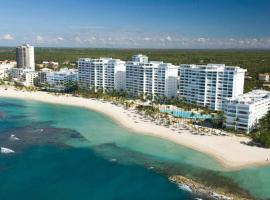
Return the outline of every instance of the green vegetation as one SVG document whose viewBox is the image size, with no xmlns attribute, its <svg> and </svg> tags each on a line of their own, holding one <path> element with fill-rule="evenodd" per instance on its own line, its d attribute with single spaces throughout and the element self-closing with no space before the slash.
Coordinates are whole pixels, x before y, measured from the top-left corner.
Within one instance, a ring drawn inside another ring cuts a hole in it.
<svg viewBox="0 0 270 200">
<path fill-rule="evenodd" d="M 68 92 L 73 93 L 74 96 L 81 96 L 85 98 L 103 99 L 106 100 L 126 100 L 127 94 L 127 93 L 123 91 L 109 90 L 108 90 L 105 92 L 104 93 L 102 89 L 98 89 L 96 92 L 94 89 L 88 91 L 84 90 L 77 89 L 73 88 L 74 90 Z"/>
<path fill-rule="evenodd" d="M 255 130 L 251 135 L 255 141 L 260 143 L 261 144 L 265 147 L 270 148 L 270 110 L 267 114 L 267 115 L 260 119 L 258 124 Z"/>
<path fill-rule="evenodd" d="M 270 50 L 164 50 L 142 49 L 95 49 L 63 48 L 35 48 L 35 55 L 36 63 L 41 63 L 45 60 L 49 60 L 58 61 L 60 66 L 74 67 L 76 60 L 81 57 L 90 57 L 94 58 L 99 57 L 108 57 L 119 58 L 125 60 L 130 60 L 132 55 L 139 53 L 145 54 L 152 60 L 161 60 L 165 62 L 170 62 L 177 65 L 185 63 L 192 64 L 222 63 L 229 65 L 236 65 L 248 69 L 249 75 L 253 78 L 250 80 L 246 80 L 245 91 L 249 91 L 255 88 L 259 88 L 263 85 L 257 80 L 257 73 L 270 72 Z M 15 48 L 0 48 L 0 60 L 8 59 L 15 60 Z"/>
</svg>

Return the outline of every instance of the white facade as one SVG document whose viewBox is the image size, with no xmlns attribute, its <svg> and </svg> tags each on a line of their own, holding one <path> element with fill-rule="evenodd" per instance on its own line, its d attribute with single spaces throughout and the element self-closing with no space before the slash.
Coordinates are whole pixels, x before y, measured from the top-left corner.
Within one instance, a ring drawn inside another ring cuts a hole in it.
<svg viewBox="0 0 270 200">
<path fill-rule="evenodd" d="M 77 61 L 78 67 L 78 77 L 79 87 L 82 89 L 87 89 L 85 90 L 93 89 L 96 91 L 99 89 L 104 90 L 102 91 L 115 89 L 116 90 L 125 90 L 125 79 L 126 69 L 125 62 L 120 60 L 121 59 L 103 58 L 96 59 L 86 58 L 82 58 Z"/>
<path fill-rule="evenodd" d="M 270 93 L 269 91 L 261 90 L 254 90 L 254 91 L 240 95 L 236 97 L 231 98 L 227 98 L 225 102 L 225 110 L 224 108 L 226 119 L 226 127 L 228 128 L 232 128 L 243 131 L 247 133 L 248 133 L 253 130 L 254 126 L 256 125 L 260 118 L 261 118 L 267 114 L 267 113 L 270 109 Z"/>
<path fill-rule="evenodd" d="M 56 71 L 50 72 L 46 74 L 47 84 L 54 89 L 60 91 L 66 89 L 66 85 L 69 83 L 76 83 L 78 80 L 78 72 L 76 69 L 72 69 L 64 68 L 59 71 Z"/>
<path fill-rule="evenodd" d="M 13 79 L 18 80 L 24 81 L 25 79 L 25 74 L 29 72 L 34 72 L 34 71 L 30 69 L 17 68 L 13 68 L 9 70 L 9 74 Z"/>
<path fill-rule="evenodd" d="M 176 97 L 177 93 L 177 83 L 178 67 L 173 65 L 169 63 L 157 62 L 152 61 L 148 63 L 148 57 L 140 55 L 136 55 L 132 57 L 132 61 L 127 62 L 126 67 L 126 88 L 128 93 L 133 96 L 137 96 L 142 94 L 145 98 L 146 95 L 151 95 L 152 97 L 157 96 L 166 96 L 170 98 L 172 97 Z"/>
<path fill-rule="evenodd" d="M 45 68 L 41 69 L 39 72 L 38 70 L 39 83 L 42 84 L 46 84 L 47 82 L 47 74 L 52 72 L 52 70 L 48 68 Z"/>
<path fill-rule="evenodd" d="M 16 54 L 17 68 L 30 69 L 33 71 L 35 71 L 35 64 L 34 51 L 34 47 L 29 45 L 30 44 L 24 44 L 26 45 L 18 46 L 16 49 Z"/>
<path fill-rule="evenodd" d="M 135 62 L 144 63 L 148 63 L 148 57 L 146 56 L 141 54 L 137 54 L 137 55 L 132 56 L 132 61 Z"/>
<path fill-rule="evenodd" d="M 25 82 L 23 82 L 24 86 L 28 87 L 32 87 L 34 86 L 34 82 L 35 78 L 39 77 L 38 76 L 38 73 L 34 71 L 30 71 L 32 72 L 26 72 L 25 75 Z"/>
<path fill-rule="evenodd" d="M 3 79 L 8 77 L 9 73 L 9 72 L 12 68 L 16 67 L 17 64 L 16 61 L 10 61 L 6 60 L 4 61 L 0 61 L 0 79 Z"/>
<path fill-rule="evenodd" d="M 243 94 L 244 84 L 244 78 L 246 70 L 239 67 L 227 66 L 223 64 L 194 65 L 188 65 L 180 65 L 179 70 L 179 77 L 180 75 L 179 84 L 179 97 L 184 99 L 187 103 L 194 103 L 201 106 L 206 106 L 212 109 L 217 110 L 222 110 L 224 104 L 225 98 L 230 97 L 234 97 Z"/>
</svg>

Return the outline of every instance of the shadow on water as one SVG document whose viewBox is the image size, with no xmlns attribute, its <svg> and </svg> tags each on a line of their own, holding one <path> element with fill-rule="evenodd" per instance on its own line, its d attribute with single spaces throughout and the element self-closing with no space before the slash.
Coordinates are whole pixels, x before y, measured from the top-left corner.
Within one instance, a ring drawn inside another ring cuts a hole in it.
<svg viewBox="0 0 270 200">
<path fill-rule="evenodd" d="M 25 119 L 29 116 L 27 115 L 15 115 L 17 116 L 12 116 L 11 119 L 14 120 L 20 120 Z"/>
<path fill-rule="evenodd" d="M 0 111 L 0 120 L 5 118 L 5 113 Z"/>
<path fill-rule="evenodd" d="M 49 126 L 52 123 L 49 121 L 47 122 L 37 123 L 33 123 L 27 126 L 16 128 L 8 128 L 7 130 L 1 131 L 0 138 L 0 142 L 1 146 L 14 150 L 15 152 L 19 152 L 30 145 L 39 145 L 50 144 L 55 145 L 59 147 L 68 147 L 68 141 L 72 140 L 76 140 L 80 142 L 86 142 L 85 138 L 79 133 L 73 130 L 61 128 L 53 128 Z M 17 138 L 17 140 L 12 137 L 13 134 Z"/>
<path fill-rule="evenodd" d="M 13 103 L 11 102 L 7 102 L 2 99 L 1 99 L 0 103 L 0 107 L 7 107 L 20 108 L 24 108 L 27 106 L 20 104 Z"/>
</svg>

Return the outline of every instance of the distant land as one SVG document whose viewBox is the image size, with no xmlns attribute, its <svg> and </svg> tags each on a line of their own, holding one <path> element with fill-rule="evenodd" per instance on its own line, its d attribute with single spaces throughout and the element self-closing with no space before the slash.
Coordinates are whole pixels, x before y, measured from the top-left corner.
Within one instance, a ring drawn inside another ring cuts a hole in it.
<svg viewBox="0 0 270 200">
<path fill-rule="evenodd" d="M 245 81 L 245 91 L 249 91 L 253 89 L 262 87 L 260 82 L 257 79 L 258 72 L 259 73 L 269 72 L 270 66 L 270 50 L 262 49 L 134 49 L 114 49 L 106 48 L 108 49 L 100 48 L 101 49 L 93 48 L 73 48 L 39 47 L 35 47 L 35 56 L 36 64 L 41 63 L 45 60 L 59 61 L 60 67 L 68 66 L 69 67 L 73 67 L 77 59 L 81 57 L 89 57 L 93 58 L 100 57 L 107 57 L 118 58 L 124 60 L 130 60 L 132 55 L 140 53 L 147 55 L 150 60 L 161 60 L 165 62 L 169 62 L 177 65 L 182 64 L 196 64 L 219 63 L 223 63 L 227 65 L 235 65 L 248 69 L 248 75 L 253 78 Z M 15 47 L 0 47 L 0 60 L 15 60 L 16 57 L 15 52 Z"/>
</svg>

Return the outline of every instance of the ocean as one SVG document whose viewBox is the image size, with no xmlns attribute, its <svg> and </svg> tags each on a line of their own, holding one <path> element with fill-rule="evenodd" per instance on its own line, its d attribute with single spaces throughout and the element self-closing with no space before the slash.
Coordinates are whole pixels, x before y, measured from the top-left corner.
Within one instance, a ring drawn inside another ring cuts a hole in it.
<svg viewBox="0 0 270 200">
<path fill-rule="evenodd" d="M 9 148 L 17 152 L 13 154 L 0 154 L 0 200 L 21 199 L 107 199 L 163 199 L 195 199 L 196 195 L 182 189 L 175 184 L 168 181 L 167 176 L 177 174 L 192 178 L 209 185 L 214 185 L 225 188 L 229 191 L 249 195 L 258 199 L 270 199 L 270 167 L 256 167 L 233 171 L 228 171 L 212 158 L 204 154 L 171 142 L 149 136 L 135 133 L 121 127 L 109 118 L 102 114 L 81 108 L 68 106 L 49 104 L 32 101 L 27 101 L 4 98 L 0 98 L 0 146 Z M 14 140 L 10 138 L 11 133 L 21 140 Z"/>
</svg>

